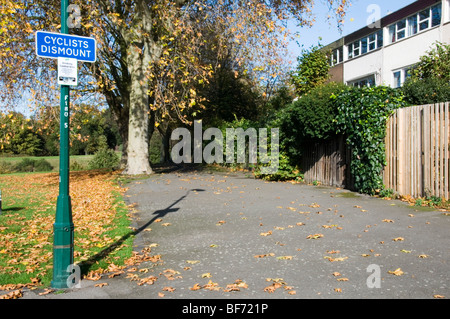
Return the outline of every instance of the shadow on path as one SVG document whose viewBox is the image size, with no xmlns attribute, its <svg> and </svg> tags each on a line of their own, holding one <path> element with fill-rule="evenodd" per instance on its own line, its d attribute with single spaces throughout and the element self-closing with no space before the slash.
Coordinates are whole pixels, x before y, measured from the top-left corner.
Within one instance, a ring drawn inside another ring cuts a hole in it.
<svg viewBox="0 0 450 319">
<path fill-rule="evenodd" d="M 87 260 L 83 261 L 79 264 L 81 270 L 81 274 L 87 274 L 91 266 L 97 262 L 105 258 L 113 251 L 118 247 L 124 243 L 130 236 L 135 236 L 140 233 L 153 223 L 156 219 L 161 218 L 165 216 L 170 213 L 177 212 L 180 208 L 172 208 L 177 204 L 186 198 L 189 194 L 189 192 L 194 191 L 200 192 L 206 190 L 202 189 L 189 189 L 186 194 L 182 196 L 167 207 L 163 209 L 153 212 L 154 217 L 137 229 L 129 232 L 113 243 L 98 253 L 91 257 Z"/>
</svg>

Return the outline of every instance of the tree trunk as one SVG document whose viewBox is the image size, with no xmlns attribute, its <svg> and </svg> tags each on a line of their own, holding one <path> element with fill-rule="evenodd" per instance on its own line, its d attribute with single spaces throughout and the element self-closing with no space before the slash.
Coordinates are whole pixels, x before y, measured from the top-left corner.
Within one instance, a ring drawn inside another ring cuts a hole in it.
<svg viewBox="0 0 450 319">
<path fill-rule="evenodd" d="M 128 66 L 131 77 L 130 106 L 128 132 L 127 164 L 125 169 L 124 174 L 134 175 L 145 174 L 151 174 L 152 172 L 149 161 L 149 147 L 148 143 L 149 139 L 148 129 L 149 125 L 149 117 L 148 86 L 148 80 L 146 77 L 145 71 L 148 66 L 150 61 L 148 56 L 150 53 L 145 47 L 144 51 L 135 45 L 131 45 L 128 51 Z"/>
<path fill-rule="evenodd" d="M 149 174 L 153 173 L 149 160 L 149 125 L 150 121 L 149 88 L 149 82 L 148 75 L 150 64 L 155 62 L 161 55 L 162 49 L 156 41 L 156 37 L 152 37 L 153 32 L 152 27 L 152 17 L 146 1 L 136 1 L 137 14 L 135 18 L 127 29 L 122 29 L 123 36 L 128 45 L 127 52 L 127 58 L 128 72 L 130 76 L 130 99 L 128 133 L 127 164 L 123 173 L 130 175 Z"/>
</svg>

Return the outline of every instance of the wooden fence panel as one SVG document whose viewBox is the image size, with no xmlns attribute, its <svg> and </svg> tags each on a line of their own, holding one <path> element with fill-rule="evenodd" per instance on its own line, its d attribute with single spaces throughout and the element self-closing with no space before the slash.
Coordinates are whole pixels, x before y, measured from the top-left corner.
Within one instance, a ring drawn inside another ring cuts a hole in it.
<svg viewBox="0 0 450 319">
<path fill-rule="evenodd" d="M 310 183 L 316 181 L 324 185 L 352 188 L 353 184 L 350 172 L 349 173 L 350 155 L 350 151 L 347 147 L 343 136 L 339 136 L 334 139 L 325 142 L 317 143 L 310 145 L 304 152 L 301 163 L 301 167 L 304 174 L 305 181 Z"/>
<path fill-rule="evenodd" d="M 402 195 L 410 195 L 415 197 L 434 196 L 449 199 L 450 195 L 449 169 L 450 107 L 450 102 L 431 105 L 416 106 L 398 109 L 389 120 L 387 124 L 386 141 L 386 165 L 383 176 L 385 185 Z"/>
</svg>

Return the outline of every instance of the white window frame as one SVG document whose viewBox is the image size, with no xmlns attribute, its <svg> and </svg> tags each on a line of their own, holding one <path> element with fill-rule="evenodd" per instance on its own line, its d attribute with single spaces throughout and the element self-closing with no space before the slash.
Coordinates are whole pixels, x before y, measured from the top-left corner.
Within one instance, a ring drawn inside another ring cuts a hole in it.
<svg viewBox="0 0 450 319">
<path fill-rule="evenodd" d="M 343 62 L 344 60 L 344 50 L 342 46 L 332 50 L 330 59 L 329 64 L 332 67 Z"/>
<path fill-rule="evenodd" d="M 381 29 L 378 31 L 370 34 L 353 42 L 348 45 L 347 44 L 348 52 L 348 59 L 356 58 L 357 57 L 371 52 L 374 51 L 383 46 L 383 41 L 381 41 L 381 45 L 378 44 L 380 44 L 379 37 L 383 37 L 383 33 Z M 363 53 L 363 43 L 365 39 L 366 49 Z M 374 48 L 370 50 L 370 44 L 374 44 Z M 370 40 L 370 36 L 374 36 L 374 40 Z"/>
<path fill-rule="evenodd" d="M 439 7 L 440 17 L 441 24 L 443 17 L 443 10 L 442 5 L 444 3 L 440 2 L 405 18 L 400 20 L 394 23 L 387 27 L 389 31 L 389 43 L 394 43 L 398 41 L 433 28 L 439 26 L 440 24 L 433 25 L 433 11 Z M 424 18 L 421 18 L 421 14 L 428 11 L 428 16 Z M 411 27 L 412 22 L 415 23 L 415 33 Z M 402 29 L 399 25 L 404 21 L 405 25 Z M 425 24 L 426 22 L 427 26 L 422 29 L 420 25 Z M 399 34 L 402 34 L 404 31 L 404 36 L 399 39 Z"/>
<path fill-rule="evenodd" d="M 414 65 L 412 65 L 398 69 L 393 70 L 392 73 L 393 84 L 392 86 L 393 88 L 397 88 L 402 87 L 404 83 L 408 77 L 408 73 L 412 68 L 413 70 Z M 398 72 L 400 76 L 399 78 L 400 82 L 398 86 L 398 82 L 396 79 L 396 75 Z"/>
<path fill-rule="evenodd" d="M 362 87 L 364 86 L 373 87 L 369 84 L 372 82 L 374 88 L 376 85 L 376 76 L 375 74 L 371 74 L 364 77 L 356 79 L 356 80 L 349 81 L 348 80 L 347 85 L 351 86 Z M 364 85 L 360 85 L 365 82 L 367 83 Z"/>
</svg>

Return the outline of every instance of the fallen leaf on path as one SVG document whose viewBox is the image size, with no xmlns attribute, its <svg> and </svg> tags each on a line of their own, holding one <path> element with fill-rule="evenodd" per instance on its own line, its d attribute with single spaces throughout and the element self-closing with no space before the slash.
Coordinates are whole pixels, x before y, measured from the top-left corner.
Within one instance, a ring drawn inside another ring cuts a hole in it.
<svg viewBox="0 0 450 319">
<path fill-rule="evenodd" d="M 313 235 L 309 235 L 305 238 L 308 239 L 315 239 L 322 238 L 325 236 L 322 234 L 318 233 Z"/>
<path fill-rule="evenodd" d="M 274 256 L 276 254 L 272 253 L 266 253 L 268 254 L 255 255 L 254 258 L 262 258 L 270 256 Z"/>
<path fill-rule="evenodd" d="M 278 256 L 280 257 L 276 257 L 276 259 L 281 260 L 292 260 L 293 258 L 293 256 Z"/>
<path fill-rule="evenodd" d="M 397 268 L 396 270 L 392 271 L 388 271 L 389 274 L 392 274 L 396 276 L 400 276 L 404 274 L 404 272 L 400 269 L 402 268 Z"/>
<path fill-rule="evenodd" d="M 396 237 L 398 238 L 394 238 L 391 240 L 396 241 L 404 241 L 404 238 L 402 237 Z"/>
<path fill-rule="evenodd" d="M 138 284 L 140 286 L 145 285 L 143 284 L 153 285 L 154 283 L 157 279 L 157 277 L 153 276 L 149 276 L 149 277 L 141 279 L 140 280 Z"/>
<path fill-rule="evenodd" d="M 98 287 L 101 288 L 108 285 L 108 283 L 97 283 L 99 284 L 95 284 L 94 287 Z"/>
<path fill-rule="evenodd" d="M 263 232 L 259 234 L 262 236 L 268 236 L 272 234 L 272 231 L 267 231 L 269 232 Z"/>
</svg>

